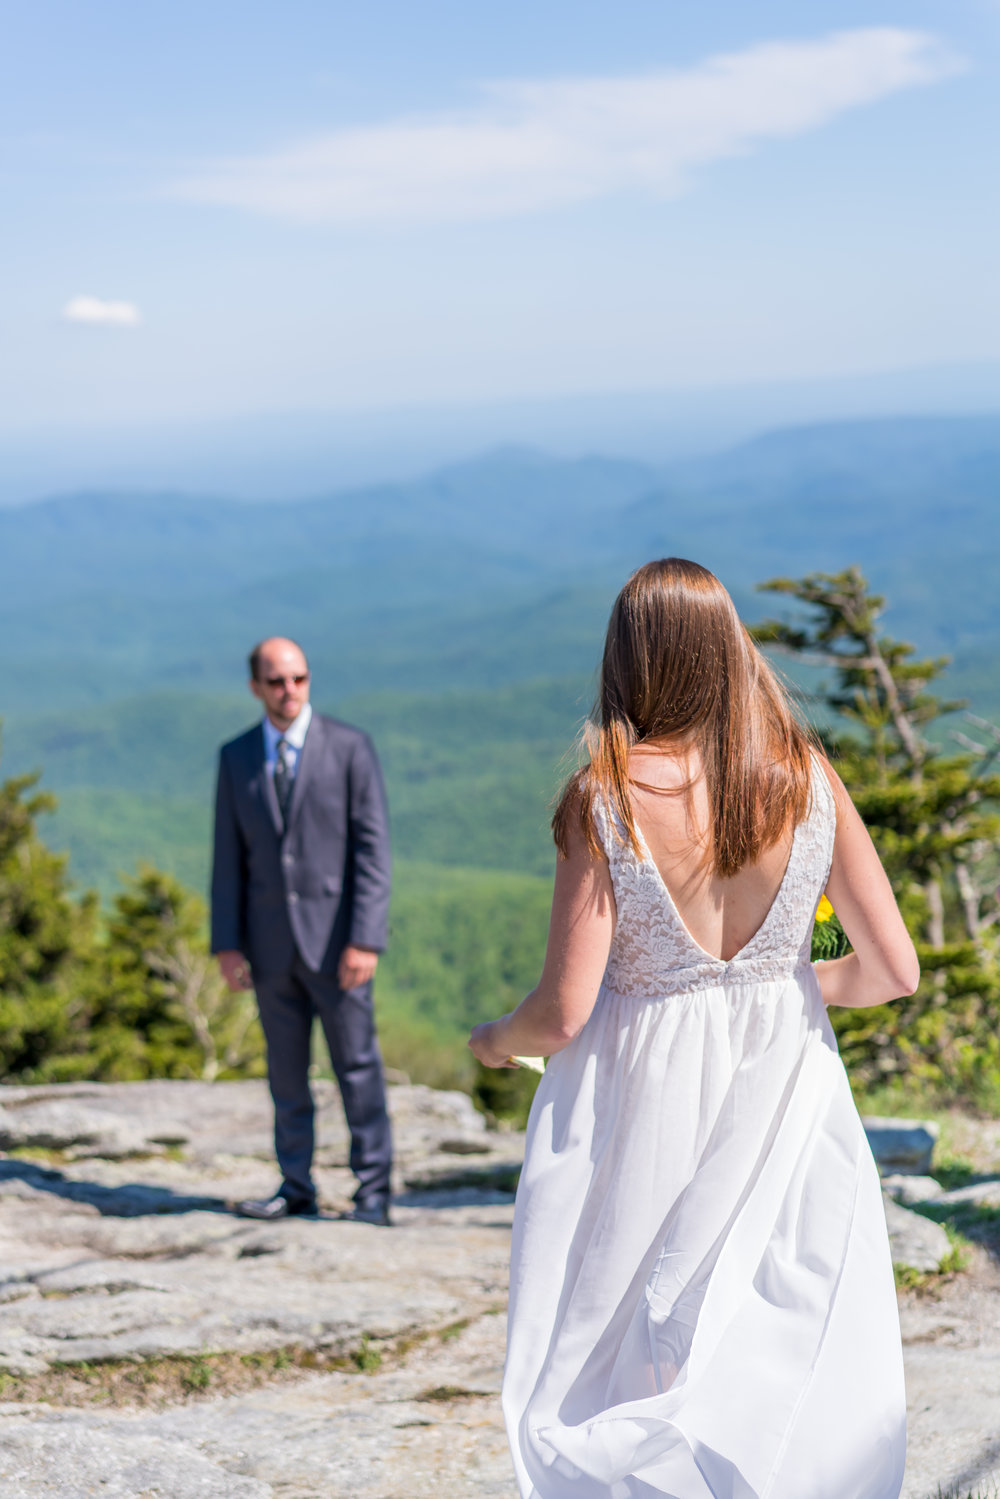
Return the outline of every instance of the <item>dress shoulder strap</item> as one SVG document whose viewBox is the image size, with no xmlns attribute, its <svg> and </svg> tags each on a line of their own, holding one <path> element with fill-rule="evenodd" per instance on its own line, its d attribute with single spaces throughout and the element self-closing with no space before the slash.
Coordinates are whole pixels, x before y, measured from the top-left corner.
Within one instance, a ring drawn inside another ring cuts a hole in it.
<svg viewBox="0 0 1000 1499">
<path fill-rule="evenodd" d="M 612 871 L 635 856 L 629 843 L 620 817 L 604 796 L 596 796 L 593 801 L 592 813 L 595 829 Z"/>
<path fill-rule="evenodd" d="M 820 757 L 814 752 L 812 756 L 812 770 L 810 786 L 810 805 L 807 815 L 798 832 L 797 841 L 802 844 L 807 866 L 812 874 L 825 884 L 831 866 L 836 829 L 836 805 L 831 787 Z"/>
<path fill-rule="evenodd" d="M 614 862 L 615 847 L 618 842 L 615 836 L 612 825 L 612 815 L 609 807 L 603 797 L 595 797 L 592 804 L 591 813 L 595 831 L 610 864 Z"/>
<path fill-rule="evenodd" d="M 832 789 L 821 758 L 816 752 L 811 751 L 811 803 L 809 816 L 818 815 L 825 821 L 836 818 L 836 806 Z"/>
</svg>

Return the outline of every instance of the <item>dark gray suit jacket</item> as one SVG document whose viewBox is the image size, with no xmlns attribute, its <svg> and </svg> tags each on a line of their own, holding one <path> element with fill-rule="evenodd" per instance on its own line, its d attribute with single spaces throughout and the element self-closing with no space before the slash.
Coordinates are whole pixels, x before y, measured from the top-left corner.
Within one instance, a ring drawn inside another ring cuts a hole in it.
<svg viewBox="0 0 1000 1499">
<path fill-rule="evenodd" d="M 212 951 L 239 950 L 246 955 L 256 976 L 275 976 L 291 970 L 297 949 L 307 967 L 316 972 L 334 973 L 342 948 L 349 943 L 382 951 L 386 945 L 391 866 L 386 801 L 380 769 L 372 743 L 360 730 L 313 712 L 300 756 L 284 831 L 272 779 L 266 772 L 263 728 L 259 725 L 223 746 L 219 756 L 212 886 Z"/>
</svg>

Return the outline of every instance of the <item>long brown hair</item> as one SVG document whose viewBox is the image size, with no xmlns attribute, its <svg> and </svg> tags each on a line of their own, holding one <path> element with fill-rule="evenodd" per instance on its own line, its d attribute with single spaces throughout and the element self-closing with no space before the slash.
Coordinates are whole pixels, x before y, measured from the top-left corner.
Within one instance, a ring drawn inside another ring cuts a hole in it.
<svg viewBox="0 0 1000 1499">
<path fill-rule="evenodd" d="M 712 834 L 711 862 L 715 873 L 727 878 L 751 863 L 805 817 L 809 805 L 810 738 L 793 713 L 784 689 L 741 623 L 729 594 L 712 572 L 689 560 L 668 558 L 646 564 L 632 575 L 614 603 L 608 626 L 595 716 L 585 735 L 591 762 L 576 772 L 565 787 L 553 819 L 554 841 L 565 856 L 571 820 L 579 818 L 592 852 L 601 853 L 592 815 L 596 799 L 608 804 L 627 841 L 640 852 L 630 796 L 629 756 L 636 745 L 651 741 L 700 750 L 707 784 Z"/>
</svg>

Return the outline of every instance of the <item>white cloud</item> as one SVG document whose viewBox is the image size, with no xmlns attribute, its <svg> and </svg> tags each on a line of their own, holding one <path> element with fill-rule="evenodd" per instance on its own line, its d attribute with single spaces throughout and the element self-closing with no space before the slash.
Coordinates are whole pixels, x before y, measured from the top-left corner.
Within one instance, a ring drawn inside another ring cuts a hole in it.
<svg viewBox="0 0 1000 1499">
<path fill-rule="evenodd" d="M 62 320 L 74 323 L 99 326 L 134 327 L 142 321 L 139 310 L 135 304 L 124 301 L 109 301 L 86 295 L 79 295 L 72 298 L 62 309 Z"/>
<path fill-rule="evenodd" d="M 468 219 L 513 216 L 563 206 L 622 191 L 668 198 L 682 191 L 693 168 L 712 161 L 744 154 L 765 141 L 802 134 L 849 110 L 962 70 L 965 64 L 932 35 L 884 26 L 840 32 L 809 41 L 776 41 L 712 58 L 691 69 L 614 77 L 501 82 L 488 85 L 479 110 L 404 119 L 339 131 L 268 154 L 212 163 L 169 188 L 172 196 L 306 222 Z"/>
</svg>

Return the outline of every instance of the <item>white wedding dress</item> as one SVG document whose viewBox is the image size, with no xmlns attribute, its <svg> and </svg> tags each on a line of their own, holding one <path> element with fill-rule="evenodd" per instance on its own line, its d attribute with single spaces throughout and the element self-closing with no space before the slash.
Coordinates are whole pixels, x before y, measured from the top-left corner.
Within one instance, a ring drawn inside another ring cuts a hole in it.
<svg viewBox="0 0 1000 1499">
<path fill-rule="evenodd" d="M 708 955 L 689 935 L 644 844 L 641 859 L 613 836 L 606 812 L 597 819 L 615 890 L 618 921 L 599 998 L 584 1031 L 551 1061 L 534 1100 L 515 1213 L 504 1408 L 521 1494 L 534 1499 L 898 1499 L 906 1449 L 900 1332 L 879 1182 L 809 959 L 813 917 L 829 872 L 835 827 L 833 798 L 824 772 L 814 763 L 811 812 L 796 830 L 783 883 L 765 921 L 750 942 L 729 962 Z"/>
</svg>

